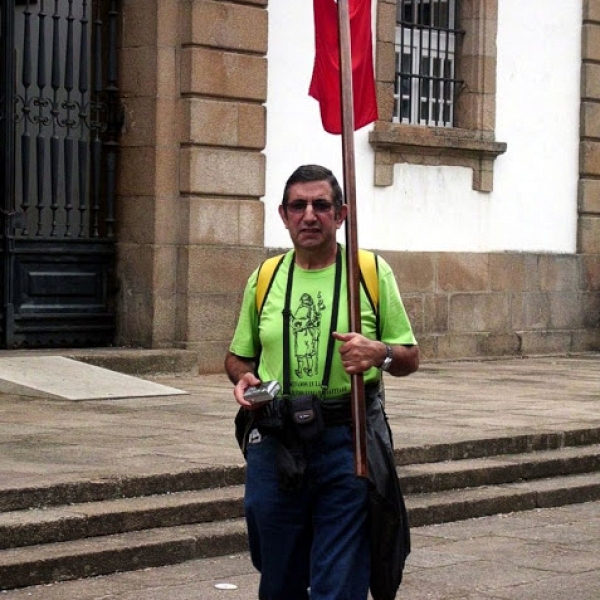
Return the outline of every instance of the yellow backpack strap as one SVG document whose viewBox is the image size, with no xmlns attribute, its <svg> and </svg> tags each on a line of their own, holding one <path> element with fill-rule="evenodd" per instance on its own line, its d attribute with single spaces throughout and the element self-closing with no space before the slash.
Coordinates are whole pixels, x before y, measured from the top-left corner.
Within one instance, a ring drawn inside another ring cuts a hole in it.
<svg viewBox="0 0 600 600">
<path fill-rule="evenodd" d="M 378 266 L 376 253 L 365 250 L 359 249 L 358 253 L 361 281 L 370 302 L 376 315 L 378 315 L 379 297 Z"/>
<path fill-rule="evenodd" d="M 260 266 L 257 278 L 256 291 L 256 306 L 258 314 L 260 315 L 267 295 L 270 289 L 276 273 L 286 254 L 282 254 L 266 259 Z"/>
<path fill-rule="evenodd" d="M 361 281 L 366 293 L 375 313 L 378 314 L 379 297 L 378 270 L 377 256 L 372 252 L 365 250 L 359 249 L 358 255 Z M 260 266 L 257 278 L 256 293 L 256 305 L 257 311 L 260 315 L 276 273 L 284 258 L 285 254 L 269 257 Z"/>
</svg>

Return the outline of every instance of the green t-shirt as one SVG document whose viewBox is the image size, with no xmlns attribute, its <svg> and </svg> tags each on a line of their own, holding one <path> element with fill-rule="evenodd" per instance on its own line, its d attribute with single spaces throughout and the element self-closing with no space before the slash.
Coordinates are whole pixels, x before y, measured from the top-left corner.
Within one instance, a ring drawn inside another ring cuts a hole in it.
<svg viewBox="0 0 600 600">
<path fill-rule="evenodd" d="M 290 306 L 290 367 L 291 395 L 313 393 L 320 394 L 331 324 L 336 264 L 323 269 L 305 270 L 295 265 Z M 261 350 L 258 376 L 262 381 L 277 380 L 283 382 L 283 312 L 290 263 L 292 256 L 291 250 L 285 257 L 274 278 L 259 319 L 256 307 L 256 290 L 258 269 L 251 275 L 246 286 L 239 319 L 230 348 L 233 354 L 246 358 L 255 358 Z M 379 306 L 381 341 L 393 345 L 415 345 L 416 341 L 390 266 L 379 256 Z M 335 341 L 329 386 L 324 398 L 336 398 L 350 393 L 350 377 L 343 368 L 338 350 L 342 342 Z M 360 298 L 362 334 L 371 339 L 377 339 L 375 313 L 361 284 Z M 334 331 L 349 332 L 347 299 L 345 250 L 342 250 L 342 278 L 337 322 Z M 380 379 L 380 369 L 372 368 L 364 373 L 365 384 Z"/>
</svg>

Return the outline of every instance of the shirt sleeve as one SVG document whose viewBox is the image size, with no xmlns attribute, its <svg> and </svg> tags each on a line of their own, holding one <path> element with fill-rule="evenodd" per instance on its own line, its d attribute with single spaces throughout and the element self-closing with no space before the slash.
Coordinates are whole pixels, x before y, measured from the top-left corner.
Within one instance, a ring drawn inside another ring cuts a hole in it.
<svg viewBox="0 0 600 600">
<path fill-rule="evenodd" d="M 411 324 L 402 301 L 394 274 L 388 263 L 380 257 L 378 257 L 379 265 L 379 276 L 380 296 L 379 301 L 381 341 L 391 345 L 418 345 L 412 330 Z"/>
<path fill-rule="evenodd" d="M 229 349 L 231 353 L 244 358 L 254 358 L 259 354 L 260 348 L 260 343 L 258 331 L 258 315 L 256 305 L 256 289 L 258 272 L 258 268 L 251 275 L 246 285 L 236 328 Z"/>
</svg>

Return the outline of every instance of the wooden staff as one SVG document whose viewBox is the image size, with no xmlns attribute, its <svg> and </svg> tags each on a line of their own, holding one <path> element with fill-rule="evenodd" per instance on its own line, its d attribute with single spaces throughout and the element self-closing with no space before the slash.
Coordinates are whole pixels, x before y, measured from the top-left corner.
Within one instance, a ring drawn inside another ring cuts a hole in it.
<svg viewBox="0 0 600 600">
<path fill-rule="evenodd" d="M 342 115 L 342 136 L 343 174 L 345 201 L 348 207 L 345 225 L 346 237 L 346 253 L 349 318 L 350 330 L 361 334 L 360 295 L 360 275 L 358 257 L 356 209 L 356 181 L 355 168 L 353 95 L 349 0 L 338 0 L 338 17 L 340 60 L 340 76 Z M 358 477 L 368 477 L 366 441 L 366 420 L 364 380 L 362 374 L 352 374 L 351 379 L 351 405 L 352 413 L 355 472 Z"/>
</svg>

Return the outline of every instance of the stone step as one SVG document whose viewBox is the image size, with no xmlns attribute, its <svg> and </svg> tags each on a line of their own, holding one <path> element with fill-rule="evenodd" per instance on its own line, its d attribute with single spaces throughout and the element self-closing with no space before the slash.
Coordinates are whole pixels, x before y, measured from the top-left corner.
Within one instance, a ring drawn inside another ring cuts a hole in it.
<svg viewBox="0 0 600 600">
<path fill-rule="evenodd" d="M 100 500 L 89 500 L 88 494 L 66 494 L 61 505 L 56 502 L 59 495 L 53 494 L 49 505 L 36 503 L 34 508 L 0 511 L 0 549 L 79 539 L 159 527 L 164 527 L 211 521 L 242 516 L 243 486 L 238 483 L 243 473 L 229 470 L 225 471 L 211 469 L 204 479 L 198 473 L 174 474 L 171 479 L 162 477 L 144 480 L 144 484 L 129 482 L 128 486 L 108 487 L 111 493 L 128 490 L 129 494 L 122 497 L 109 496 L 106 489 L 90 487 L 83 490 L 93 490 Z M 410 465 L 399 468 L 401 486 L 406 496 L 467 488 L 472 488 L 567 475 L 600 471 L 600 445 L 499 457 Z M 211 481 L 222 487 L 196 488 Z M 41 494 L 33 495 L 38 501 L 46 495 Z M 83 497 L 84 501 L 73 501 L 75 496 Z M 170 489 L 169 493 L 163 493 L 165 488 Z M 136 490 L 138 495 L 131 495 Z"/>
<path fill-rule="evenodd" d="M 37 357 L 60 356 L 73 359 L 89 364 L 134 376 L 178 373 L 185 374 L 198 374 L 200 369 L 200 358 L 198 352 L 192 350 L 177 348 L 160 348 L 156 349 L 125 347 L 103 347 L 99 348 L 63 348 L 49 349 L 31 348 L 16 350 L 0 350 L 0 358 L 11 357 Z"/>
<path fill-rule="evenodd" d="M 147 529 L 173 527 L 183 525 L 219 521 L 243 516 L 243 486 L 236 486 L 179 492 L 167 494 L 110 500 L 0 513 L 0 549 L 13 548 L 103 536 Z"/>
<path fill-rule="evenodd" d="M 58 505 L 71 504 L 172 493 L 182 491 L 223 487 L 242 484 L 245 476 L 245 466 L 225 466 L 221 467 L 208 467 L 171 472 L 125 477 L 108 477 L 96 479 L 85 479 L 78 481 L 56 481 L 49 479 L 34 486 L 26 487 L 3 487 L 0 482 L 0 512 L 40 508 Z"/>
<path fill-rule="evenodd" d="M 205 523 L 164 527 L 69 541 L 0 550 L 0 589 L 5 590 L 58 581 L 88 577 L 116 572 L 177 563 L 189 560 L 238 552 L 246 550 L 247 544 L 244 519 L 238 518 Z M 491 515 L 595 500 L 600 499 L 600 473 L 557 477 L 525 482 L 407 496 L 407 506 L 412 527 Z"/>
<path fill-rule="evenodd" d="M 132 375 L 153 375 L 165 373 L 199 373 L 200 361 L 198 353 L 194 351 L 175 348 L 155 349 L 110 347 L 112 348 L 103 348 L 79 349 L 45 351 L 46 354 L 60 355 L 93 365 Z"/>
<path fill-rule="evenodd" d="M 570 475 L 530 481 L 413 495 L 407 495 L 406 502 L 411 526 L 417 527 L 499 514 L 588 502 L 600 499 L 600 472 Z"/>
<path fill-rule="evenodd" d="M 406 495 L 422 493 L 516 482 L 522 480 L 530 480 L 570 474 L 586 473 L 600 471 L 600 443 L 589 446 L 562 448 L 548 451 L 439 462 L 400 466 L 399 474 L 403 491 Z"/>
<path fill-rule="evenodd" d="M 485 438 L 419 446 L 403 446 L 396 441 L 395 459 L 398 466 L 425 463 L 431 463 L 506 455 L 531 453 L 541 451 L 556 450 L 568 447 L 577 447 L 600 444 L 600 427 L 588 427 L 577 429 L 530 433 L 492 438 Z"/>
<path fill-rule="evenodd" d="M 179 563 L 189 560 L 225 555 L 247 550 L 245 523 L 242 518 L 234 520 L 145 530 L 94 538 L 4 550 L 0 552 L 0 590 L 5 590 L 59 581 L 63 581 Z"/>
<path fill-rule="evenodd" d="M 172 492 L 242 484 L 244 480 L 245 469 L 243 465 L 232 465 L 201 468 L 128 477 L 107 477 L 77 481 L 56 481 L 49 478 L 34 486 L 26 487 L 4 487 L 0 481 L 0 511 L 7 511 L 104 500 L 160 494 Z M 550 432 L 542 434 L 530 434 L 421 446 L 410 446 L 397 448 L 395 454 L 397 465 L 401 466 L 401 474 L 410 475 L 406 468 L 422 464 L 443 463 L 461 464 L 463 460 L 523 454 L 527 456 L 539 451 L 549 451 L 581 448 L 592 445 L 600 445 L 600 427 L 560 432 Z"/>
</svg>

